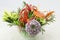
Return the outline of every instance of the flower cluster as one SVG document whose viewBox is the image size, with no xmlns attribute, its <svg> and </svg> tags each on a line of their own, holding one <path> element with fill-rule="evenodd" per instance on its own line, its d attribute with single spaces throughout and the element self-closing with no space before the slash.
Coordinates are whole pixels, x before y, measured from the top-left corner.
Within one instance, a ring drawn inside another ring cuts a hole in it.
<svg viewBox="0 0 60 40">
<path fill-rule="evenodd" d="M 26 32 L 30 34 L 31 35 L 35 35 L 40 32 L 40 30 L 41 26 L 39 22 L 34 19 L 29 22 L 31 23 L 26 23 Z"/>
<path fill-rule="evenodd" d="M 16 12 L 10 12 L 6 11 L 3 13 L 5 13 L 3 17 L 3 19 L 4 21 L 9 23 L 9 25 L 12 25 L 10 26 L 15 25 L 16 25 L 20 27 L 21 28 L 24 28 L 24 31 L 30 35 L 35 35 L 39 33 L 40 32 L 42 31 L 40 30 L 44 31 L 44 28 L 43 30 L 42 26 L 47 24 L 48 22 L 53 21 L 54 21 L 54 16 L 53 15 L 54 11 L 47 12 L 47 14 L 46 15 L 40 11 L 38 9 L 35 5 L 34 7 L 31 3 L 30 5 L 24 2 L 25 6 L 21 9 L 17 9 L 19 10 Z M 21 30 L 22 30 L 23 29 L 21 29 Z"/>
</svg>

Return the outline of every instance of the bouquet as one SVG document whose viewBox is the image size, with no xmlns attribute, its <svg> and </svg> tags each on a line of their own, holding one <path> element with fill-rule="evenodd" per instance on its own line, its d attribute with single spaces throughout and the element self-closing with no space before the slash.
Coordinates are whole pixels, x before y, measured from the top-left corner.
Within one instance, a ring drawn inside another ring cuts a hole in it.
<svg viewBox="0 0 60 40">
<path fill-rule="evenodd" d="M 22 32 L 23 32 L 28 35 L 33 36 L 37 35 L 39 32 L 43 32 L 42 33 L 46 31 L 43 29 L 43 27 L 44 25 L 49 24 L 49 23 L 54 21 L 54 14 L 53 16 L 54 11 L 50 11 L 46 13 L 48 14 L 45 14 L 40 11 L 39 11 L 37 7 L 31 4 L 30 5 L 25 2 L 23 2 L 24 4 L 24 6 L 21 10 L 19 7 L 18 11 L 15 12 L 15 11 L 10 12 L 6 11 L 4 11 L 3 21 L 4 19 L 4 21 L 9 23 L 10 26 L 15 25 L 17 25 L 19 28 L 21 33 Z"/>
</svg>

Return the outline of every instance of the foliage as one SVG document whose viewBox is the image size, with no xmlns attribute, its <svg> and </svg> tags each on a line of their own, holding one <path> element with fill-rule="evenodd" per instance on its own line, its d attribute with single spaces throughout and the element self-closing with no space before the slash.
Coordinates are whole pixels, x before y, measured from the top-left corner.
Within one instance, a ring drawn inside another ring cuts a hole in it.
<svg viewBox="0 0 60 40">
<path fill-rule="evenodd" d="M 14 12 L 9 12 L 5 11 L 4 13 L 3 20 L 11 24 L 8 25 L 14 25 L 12 24 L 16 25 L 19 25 L 18 17 L 18 13 Z"/>
<path fill-rule="evenodd" d="M 33 16 L 33 11 L 29 11 L 28 16 L 28 18 L 32 18 L 34 15 Z"/>
<path fill-rule="evenodd" d="M 36 19 L 41 25 L 42 27 L 46 22 L 47 21 L 43 18 L 39 18 L 37 17 Z"/>
</svg>

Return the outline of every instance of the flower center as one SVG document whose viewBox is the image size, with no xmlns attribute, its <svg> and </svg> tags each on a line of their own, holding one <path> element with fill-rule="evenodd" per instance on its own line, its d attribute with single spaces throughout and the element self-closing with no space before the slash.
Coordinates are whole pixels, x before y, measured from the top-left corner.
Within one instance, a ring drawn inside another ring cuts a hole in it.
<svg viewBox="0 0 60 40">
<path fill-rule="evenodd" d="M 34 29 L 35 27 L 35 25 L 31 25 L 31 28 Z"/>
</svg>

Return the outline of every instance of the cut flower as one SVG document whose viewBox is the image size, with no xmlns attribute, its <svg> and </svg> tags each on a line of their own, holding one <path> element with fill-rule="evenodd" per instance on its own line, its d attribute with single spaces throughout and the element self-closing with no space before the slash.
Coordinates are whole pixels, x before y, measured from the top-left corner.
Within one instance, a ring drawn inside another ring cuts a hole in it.
<svg viewBox="0 0 60 40">
<path fill-rule="evenodd" d="M 35 35 L 39 33 L 40 31 L 41 26 L 39 22 L 34 19 L 32 20 L 28 23 L 26 23 L 26 32 L 31 35 Z"/>
</svg>

